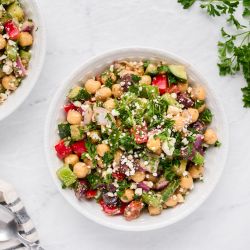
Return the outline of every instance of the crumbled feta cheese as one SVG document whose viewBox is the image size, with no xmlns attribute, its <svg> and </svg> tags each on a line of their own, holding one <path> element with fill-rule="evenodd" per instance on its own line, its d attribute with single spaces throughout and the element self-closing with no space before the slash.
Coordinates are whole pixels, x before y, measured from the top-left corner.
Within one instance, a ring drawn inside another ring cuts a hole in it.
<svg viewBox="0 0 250 250">
<path fill-rule="evenodd" d="M 186 145 L 189 143 L 187 139 L 188 138 L 184 138 L 182 141 L 183 144 Z"/>
<path fill-rule="evenodd" d="M 119 116 L 120 115 L 119 111 L 118 111 L 114 109 L 111 111 L 111 114 L 114 116 Z"/>
<path fill-rule="evenodd" d="M 143 195 L 142 194 L 142 188 L 136 188 L 135 190 L 135 194 L 139 196 Z"/>
</svg>

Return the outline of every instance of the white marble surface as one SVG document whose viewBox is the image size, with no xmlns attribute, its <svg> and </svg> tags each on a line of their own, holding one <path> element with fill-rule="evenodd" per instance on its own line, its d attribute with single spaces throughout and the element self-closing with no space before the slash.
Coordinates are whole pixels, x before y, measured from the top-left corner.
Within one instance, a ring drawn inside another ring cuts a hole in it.
<svg viewBox="0 0 250 250">
<path fill-rule="evenodd" d="M 250 170 L 249 137 L 250 110 L 242 108 L 240 87 L 244 84 L 242 77 L 226 78 L 219 77 L 216 65 L 217 58 L 216 49 L 216 44 L 219 37 L 220 19 L 214 20 L 204 14 L 197 6 L 191 11 L 185 11 L 173 0 L 111 0 L 107 1 L 101 0 L 42 0 L 40 2 L 47 28 L 47 38 L 48 44 L 47 55 L 42 75 L 31 95 L 21 107 L 11 116 L 0 124 L 0 177 L 14 184 L 22 198 L 39 231 L 42 244 L 47 250 L 72 250 L 85 249 L 92 250 L 105 249 L 109 250 L 124 249 L 134 249 L 215 250 L 244 250 L 249 249 L 250 240 L 249 236 L 250 226 Z M 226 168 L 219 184 L 208 200 L 193 214 L 184 220 L 167 228 L 151 232 L 137 233 L 127 233 L 111 230 L 98 225 L 84 218 L 73 209 L 60 195 L 52 181 L 46 165 L 43 149 L 43 136 L 44 122 L 51 98 L 63 79 L 80 64 L 90 57 L 108 49 L 134 45 L 147 46 L 169 50 L 182 56 L 198 67 L 222 99 L 230 127 L 230 150 Z"/>
</svg>

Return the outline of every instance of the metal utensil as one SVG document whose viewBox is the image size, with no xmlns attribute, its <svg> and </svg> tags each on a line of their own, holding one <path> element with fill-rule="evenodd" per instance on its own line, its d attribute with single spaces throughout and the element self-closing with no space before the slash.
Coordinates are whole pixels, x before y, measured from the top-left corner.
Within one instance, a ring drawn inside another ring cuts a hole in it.
<svg viewBox="0 0 250 250">
<path fill-rule="evenodd" d="M 16 223 L 14 214 L 3 206 L 0 206 L 0 242 L 8 241 L 12 239 L 16 239 L 16 238 L 22 243 L 29 249 L 34 250 L 44 250 L 39 244 L 35 243 L 32 242 L 22 236 L 18 231 L 17 223 Z"/>
</svg>

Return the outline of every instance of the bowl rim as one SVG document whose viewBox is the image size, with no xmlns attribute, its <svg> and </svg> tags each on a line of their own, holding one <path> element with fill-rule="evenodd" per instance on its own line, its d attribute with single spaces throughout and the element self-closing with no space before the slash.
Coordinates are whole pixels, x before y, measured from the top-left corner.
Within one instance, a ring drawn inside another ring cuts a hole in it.
<svg viewBox="0 0 250 250">
<path fill-rule="evenodd" d="M 0 115 L 0 121 L 2 121 L 8 117 L 18 109 L 30 95 L 38 80 L 43 68 L 45 59 L 46 49 L 47 45 L 46 36 L 46 28 L 41 8 L 37 0 L 30 0 L 34 6 L 33 10 L 34 9 L 36 9 L 37 18 L 39 21 L 39 30 L 41 34 L 41 39 L 39 42 L 39 46 L 41 50 L 38 62 L 35 68 L 32 70 L 33 78 L 32 82 L 27 90 L 18 100 L 15 100 L 15 105 L 7 109 L 3 115 Z M 29 73 L 28 75 L 24 80 L 28 79 Z M 14 101 L 14 100 L 10 100 L 10 101 Z M 5 105 L 4 103 L 1 105 Z M 13 92 L 12 95 L 14 94 Z"/>
<path fill-rule="evenodd" d="M 53 180 L 59 191 L 62 195 L 72 207 L 82 214 L 87 218 L 101 225 L 112 229 L 124 231 L 138 232 L 143 231 L 149 231 L 158 229 L 169 226 L 185 218 L 192 213 L 199 207 L 203 204 L 205 200 L 209 197 L 215 188 L 218 183 L 219 179 L 220 179 L 226 163 L 228 154 L 229 136 L 229 129 L 227 120 L 225 112 L 223 106 L 218 97 L 211 87 L 209 87 L 208 82 L 201 74 L 199 68 L 190 63 L 185 59 L 167 50 L 159 49 L 148 47 L 136 46 L 138 47 L 125 47 L 108 50 L 102 53 L 92 57 L 86 60 L 75 70 L 65 79 L 52 98 L 49 107 L 45 123 L 44 136 L 44 150 L 46 158 L 47 166 Z M 192 204 L 186 211 L 181 214 L 174 217 L 166 221 L 159 222 L 152 225 L 138 226 L 133 225 L 133 227 L 128 225 L 128 226 L 111 223 L 111 220 L 105 219 L 101 219 L 97 216 L 95 216 L 83 210 L 78 206 L 72 203 L 68 197 L 58 185 L 58 180 L 56 180 L 54 171 L 52 167 L 51 168 L 52 164 L 48 149 L 50 148 L 49 141 L 49 129 L 54 108 L 58 99 L 62 95 L 63 89 L 65 89 L 69 82 L 84 69 L 88 65 L 93 63 L 104 57 L 109 56 L 115 56 L 115 54 L 129 51 L 133 56 L 133 52 L 150 53 L 160 54 L 160 55 L 171 58 L 177 61 L 182 64 L 189 66 L 192 70 L 205 84 L 214 98 L 216 99 L 218 105 L 221 112 L 221 118 L 225 124 L 225 128 L 223 128 L 224 136 L 223 140 L 224 152 L 224 158 L 220 165 L 221 165 L 220 171 L 217 175 L 217 177 L 210 186 L 209 192 L 199 198 L 198 202 Z"/>
</svg>

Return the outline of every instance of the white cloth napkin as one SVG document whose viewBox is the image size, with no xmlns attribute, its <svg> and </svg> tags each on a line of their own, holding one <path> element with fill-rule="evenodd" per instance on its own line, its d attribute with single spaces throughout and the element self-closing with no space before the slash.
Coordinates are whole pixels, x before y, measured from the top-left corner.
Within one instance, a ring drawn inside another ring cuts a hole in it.
<svg viewBox="0 0 250 250">
<path fill-rule="evenodd" d="M 18 196 L 14 189 L 12 185 L 1 180 L 0 181 L 0 204 L 4 206 L 10 210 L 15 214 L 19 227 L 19 231 L 21 235 L 22 235 L 30 241 L 38 243 L 38 235 L 36 230 L 30 218 L 27 213 L 21 200 Z M 4 242 L 5 243 L 0 242 L 0 249 L 3 250 L 26 249 L 23 244 L 19 243 L 21 242 L 17 240 L 10 240 L 12 241 Z"/>
</svg>

